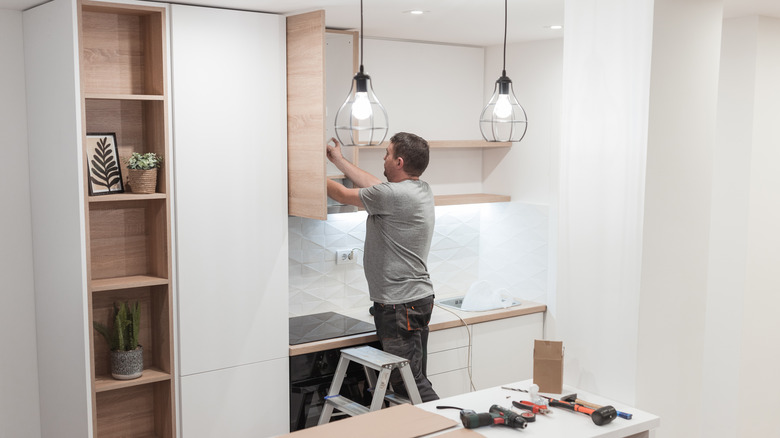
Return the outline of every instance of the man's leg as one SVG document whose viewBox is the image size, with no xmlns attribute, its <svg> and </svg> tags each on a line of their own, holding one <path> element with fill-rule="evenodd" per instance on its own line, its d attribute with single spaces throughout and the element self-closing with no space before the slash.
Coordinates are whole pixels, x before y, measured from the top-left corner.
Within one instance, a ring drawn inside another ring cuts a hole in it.
<svg viewBox="0 0 780 438">
<path fill-rule="evenodd" d="M 406 304 L 398 305 L 384 305 L 377 303 L 375 307 L 375 323 L 383 350 L 387 352 L 410 360 L 409 364 L 423 402 L 439 399 L 426 375 L 427 367 L 427 343 L 429 330 L 428 325 L 433 306 L 433 297 Z M 394 371 L 390 378 L 394 389 L 399 395 L 407 396 L 404 384 L 398 372 Z"/>
</svg>

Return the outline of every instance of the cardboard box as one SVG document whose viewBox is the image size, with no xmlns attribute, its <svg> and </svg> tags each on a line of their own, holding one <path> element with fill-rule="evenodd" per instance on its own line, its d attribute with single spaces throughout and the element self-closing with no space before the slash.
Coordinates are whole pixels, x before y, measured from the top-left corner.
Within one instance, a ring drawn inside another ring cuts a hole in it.
<svg viewBox="0 0 780 438">
<path fill-rule="evenodd" d="M 539 386 L 539 391 L 549 393 L 558 394 L 562 393 L 563 387 L 563 358 L 564 354 L 562 341 L 535 340 L 534 347 L 533 382 Z"/>
</svg>

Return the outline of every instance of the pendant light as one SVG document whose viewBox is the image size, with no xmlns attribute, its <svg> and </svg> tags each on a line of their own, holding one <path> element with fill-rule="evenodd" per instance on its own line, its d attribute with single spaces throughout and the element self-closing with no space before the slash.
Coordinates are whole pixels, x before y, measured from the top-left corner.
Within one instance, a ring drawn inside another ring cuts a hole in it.
<svg viewBox="0 0 780 438">
<path fill-rule="evenodd" d="M 491 142 L 519 142 L 525 135 L 527 128 L 527 116 L 525 110 L 518 102 L 513 92 L 511 79 L 506 74 L 506 46 L 507 24 L 507 0 L 505 0 L 505 14 L 503 50 L 503 64 L 502 75 L 496 82 L 493 94 L 480 115 L 480 131 L 485 140 Z"/>
<path fill-rule="evenodd" d="M 360 0 L 360 63 L 359 72 L 353 77 L 351 89 L 345 101 L 336 114 L 335 121 L 335 130 L 337 138 L 342 145 L 353 146 L 374 146 L 382 143 L 388 133 L 388 117 L 385 109 L 378 100 L 373 91 L 370 77 L 364 73 L 363 60 L 363 0 Z"/>
</svg>

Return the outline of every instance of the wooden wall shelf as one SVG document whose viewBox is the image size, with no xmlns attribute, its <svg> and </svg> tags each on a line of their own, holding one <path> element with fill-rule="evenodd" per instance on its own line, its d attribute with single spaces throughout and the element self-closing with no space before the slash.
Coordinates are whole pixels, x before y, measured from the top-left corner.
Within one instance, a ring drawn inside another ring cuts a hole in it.
<svg viewBox="0 0 780 438">
<path fill-rule="evenodd" d="M 468 148 L 508 148 L 512 146 L 512 142 L 489 142 L 482 140 L 429 140 L 428 143 L 430 148 L 435 149 Z M 385 149 L 387 141 L 380 145 L 374 146 L 360 146 L 354 147 L 358 150 Z"/>
<path fill-rule="evenodd" d="M 476 193 L 478 194 L 466 194 L 444 195 L 438 195 L 434 197 L 436 206 L 462 205 L 465 204 L 490 203 L 505 202 L 511 202 L 511 197 L 506 195 L 488 194 Z"/>
</svg>

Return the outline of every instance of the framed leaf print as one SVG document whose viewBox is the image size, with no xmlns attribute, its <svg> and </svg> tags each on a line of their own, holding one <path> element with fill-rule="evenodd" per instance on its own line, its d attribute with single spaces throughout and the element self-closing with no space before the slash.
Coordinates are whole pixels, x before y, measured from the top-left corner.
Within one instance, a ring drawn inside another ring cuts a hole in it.
<svg viewBox="0 0 780 438">
<path fill-rule="evenodd" d="M 88 161 L 88 180 L 89 195 L 99 195 L 124 192 L 123 181 L 122 179 L 115 133 L 88 133 L 86 137 L 86 142 L 85 149 Z"/>
</svg>

